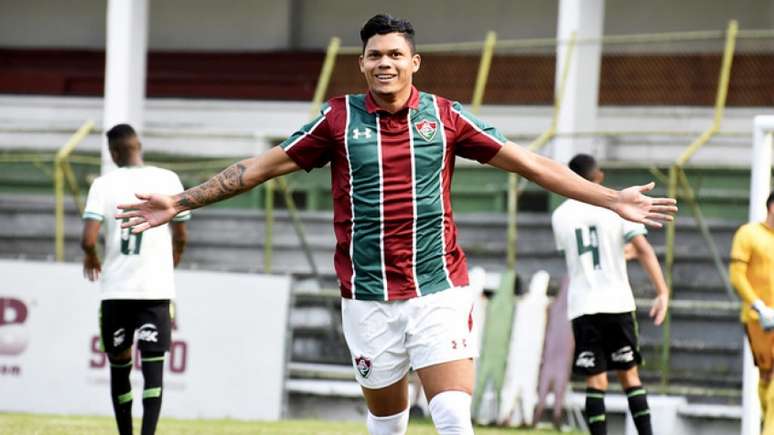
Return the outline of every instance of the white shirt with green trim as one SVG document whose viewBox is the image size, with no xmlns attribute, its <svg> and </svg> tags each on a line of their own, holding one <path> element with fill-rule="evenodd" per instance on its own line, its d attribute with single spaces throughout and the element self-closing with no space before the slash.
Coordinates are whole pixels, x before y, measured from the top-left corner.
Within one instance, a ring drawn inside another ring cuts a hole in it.
<svg viewBox="0 0 774 435">
<path fill-rule="evenodd" d="M 612 211 L 570 199 L 561 204 L 552 214 L 552 225 L 557 248 L 564 252 L 570 281 L 568 292 L 568 313 L 570 320 L 587 314 L 632 312 L 635 308 L 635 303 L 628 277 L 624 252 L 624 245 L 637 235 L 648 234 L 644 225 L 625 220 Z"/>
<path fill-rule="evenodd" d="M 175 293 L 173 270 L 172 245 L 170 231 L 166 224 L 135 235 L 127 229 L 122 229 L 119 221 L 114 218 L 118 204 L 138 202 L 135 193 L 151 193 L 176 194 L 184 190 L 178 175 L 171 171 L 151 166 L 118 168 L 94 180 L 90 188 L 83 218 L 101 221 L 105 228 L 105 246 L 101 280 L 102 299 L 174 299 Z M 190 219 L 190 211 L 177 214 L 173 221 L 183 221 Z"/>
</svg>

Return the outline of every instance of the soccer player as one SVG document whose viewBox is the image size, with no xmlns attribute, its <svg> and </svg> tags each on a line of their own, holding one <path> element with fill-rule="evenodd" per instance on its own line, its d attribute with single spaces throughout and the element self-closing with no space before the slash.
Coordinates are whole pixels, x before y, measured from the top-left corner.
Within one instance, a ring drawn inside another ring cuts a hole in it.
<svg viewBox="0 0 774 435">
<path fill-rule="evenodd" d="M 774 191 L 766 198 L 767 214 L 765 222 L 752 222 L 741 226 L 734 235 L 731 252 L 730 273 L 730 280 L 742 299 L 741 321 L 744 325 L 759 374 L 758 394 L 764 419 L 764 434 L 769 435 L 774 434 L 774 385 L 771 381 L 774 355 L 774 301 Z"/>
<path fill-rule="evenodd" d="M 107 133 L 111 157 L 119 168 L 94 180 L 90 188 L 84 215 L 82 246 L 85 256 L 83 262 L 84 276 L 92 281 L 101 280 L 100 334 L 102 346 L 110 361 L 111 396 L 118 429 L 121 435 L 133 433 L 131 412 L 133 396 L 129 377 L 132 366 L 132 349 L 135 333 L 142 360 L 142 373 L 144 378 L 142 435 L 154 434 L 161 409 L 163 365 L 171 340 L 171 301 L 175 296 L 173 269 L 179 262 L 187 240 L 186 220 L 190 219 L 190 212 L 183 211 L 172 218 L 171 230 L 164 225 L 140 234 L 132 234 L 115 220 L 116 205 L 133 199 L 133 193 L 138 190 L 151 190 L 174 194 L 184 190 L 177 174 L 164 169 L 143 165 L 140 140 L 132 127 L 126 124 L 119 124 L 110 129 Z M 105 222 L 105 257 L 103 266 L 95 251 L 101 225 Z"/>
<path fill-rule="evenodd" d="M 202 206 L 242 193 L 269 179 L 302 169 L 309 171 L 330 163 L 336 244 L 334 263 L 341 289 L 343 327 L 358 382 L 361 386 L 368 407 L 367 426 L 371 434 L 404 434 L 409 415 L 407 377 L 409 367 L 415 368 L 427 397 L 432 418 L 439 434 L 471 434 L 470 409 L 476 351 L 471 344 L 472 304 L 465 257 L 457 242 L 450 197 L 455 155 L 480 161 L 504 170 L 519 173 L 553 191 L 611 209 L 632 220 L 654 224 L 670 219 L 676 208 L 672 199 L 652 199 L 642 194 L 653 186 L 639 186 L 617 192 L 588 182 L 557 163 L 507 141 L 498 131 L 475 118 L 457 103 L 416 89 L 412 84 L 412 75 L 419 70 L 421 59 L 414 46 L 414 29 L 408 21 L 377 14 L 364 24 L 360 32 L 363 48 L 358 64 L 368 86 L 368 93 L 332 98 L 317 117 L 279 145 L 258 156 L 238 162 L 206 182 L 179 195 L 137 194 L 142 202 L 118 206 L 125 211 L 117 216 L 131 220 L 123 225 L 137 233 L 168 221 L 177 213 Z"/>
<path fill-rule="evenodd" d="M 626 219 L 607 209 L 570 199 L 562 203 L 552 214 L 552 225 L 558 249 L 564 252 L 570 280 L 568 292 L 568 316 L 572 322 L 575 347 L 573 368 L 575 373 L 586 377 L 587 383 L 585 412 L 591 435 L 607 434 L 604 395 L 608 386 L 607 371 L 615 370 L 628 399 L 630 411 L 639 435 L 652 435 L 646 390 L 642 386 L 637 367 L 642 362 L 639 350 L 634 299 L 626 271 L 625 244 L 630 243 L 636 256 L 646 272 L 657 294 L 649 313 L 658 327 L 663 321 L 668 308 L 669 292 L 656 256 L 645 236 L 647 232 L 644 225 Z M 602 183 L 604 176 L 593 157 L 585 154 L 578 154 L 568 164 L 573 172 L 597 185 Z"/>
</svg>

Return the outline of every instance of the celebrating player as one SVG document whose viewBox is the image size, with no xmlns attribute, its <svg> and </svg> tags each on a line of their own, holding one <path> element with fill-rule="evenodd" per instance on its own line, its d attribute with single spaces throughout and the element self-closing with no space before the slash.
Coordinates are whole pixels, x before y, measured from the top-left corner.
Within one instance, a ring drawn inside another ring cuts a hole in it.
<svg viewBox="0 0 774 435">
<path fill-rule="evenodd" d="M 647 273 L 657 293 L 650 314 L 657 326 L 663 322 L 668 306 L 669 292 L 653 249 L 645 237 L 647 232 L 644 225 L 627 220 L 606 209 L 570 199 L 560 205 L 552 214 L 552 225 L 558 249 L 564 252 L 570 280 L 568 292 L 568 315 L 572 322 L 575 343 L 574 372 L 587 378 L 586 405 L 586 418 L 592 435 L 606 434 L 606 419 L 604 395 L 608 385 L 607 371 L 615 370 L 628 398 L 630 411 L 639 435 L 652 435 L 647 397 L 636 368 L 641 361 L 639 350 L 635 312 L 635 303 L 626 270 L 625 244 L 630 242 L 636 256 Z M 570 161 L 569 167 L 580 176 L 598 185 L 603 181 L 604 175 L 593 157 L 580 153 Z"/>
<path fill-rule="evenodd" d="M 142 359 L 142 371 L 144 379 L 142 435 L 154 434 L 161 407 L 163 367 L 171 339 L 171 301 L 174 297 L 173 267 L 179 263 L 187 238 L 187 230 L 184 222 L 190 218 L 190 211 L 184 211 L 172 217 L 172 238 L 166 224 L 137 235 L 125 229 L 115 219 L 117 205 L 131 200 L 138 189 L 161 191 L 171 195 L 183 191 L 181 182 L 175 173 L 164 169 L 143 165 L 140 141 L 132 127 L 126 124 L 119 124 L 110 129 L 107 133 L 111 157 L 119 168 L 96 179 L 91 185 L 84 214 L 82 245 L 85 255 L 83 264 L 84 274 L 91 282 L 100 279 L 102 291 L 100 313 L 100 333 L 103 350 L 107 353 L 110 364 L 111 394 L 117 426 L 121 435 L 133 433 L 131 412 L 133 396 L 129 377 L 132 366 L 132 348 L 135 332 Z M 105 240 L 105 260 L 103 269 L 96 253 L 96 246 L 102 221 L 106 225 Z"/>
<path fill-rule="evenodd" d="M 740 227 L 735 234 L 732 245 L 730 269 L 730 280 L 742 299 L 741 321 L 744 325 L 759 374 L 758 394 L 764 419 L 764 435 L 774 435 L 774 385 L 771 381 L 774 353 L 774 276 L 772 272 L 774 268 L 774 191 L 766 200 L 767 212 L 766 221 L 748 223 Z"/>
<path fill-rule="evenodd" d="M 316 118 L 281 144 L 261 155 L 238 162 L 201 185 L 177 195 L 139 194 L 140 203 L 120 205 L 124 212 L 116 216 L 131 220 L 123 225 L 137 233 L 169 221 L 176 213 L 203 206 L 242 193 L 269 179 L 296 171 L 331 165 L 334 229 L 337 241 L 334 262 L 342 297 L 343 328 L 356 374 L 368 406 L 367 426 L 370 434 L 403 434 L 408 422 L 407 371 L 413 366 L 422 382 L 436 430 L 441 434 L 471 434 L 470 407 L 474 376 L 473 358 L 478 355 L 470 335 L 472 302 L 465 257 L 457 242 L 450 197 L 455 155 L 480 161 L 504 170 L 519 173 L 553 191 L 615 211 L 628 219 L 655 225 L 670 219 L 676 208 L 672 199 L 653 199 L 641 194 L 653 186 L 642 186 L 616 191 L 588 182 L 552 160 L 530 152 L 506 140 L 498 131 L 475 118 L 457 103 L 415 89 L 411 77 L 420 69 L 421 57 L 415 51 L 413 26 L 407 21 L 378 14 L 366 22 L 359 33 L 364 47 L 358 64 L 368 86 L 368 93 L 332 98 Z"/>
</svg>

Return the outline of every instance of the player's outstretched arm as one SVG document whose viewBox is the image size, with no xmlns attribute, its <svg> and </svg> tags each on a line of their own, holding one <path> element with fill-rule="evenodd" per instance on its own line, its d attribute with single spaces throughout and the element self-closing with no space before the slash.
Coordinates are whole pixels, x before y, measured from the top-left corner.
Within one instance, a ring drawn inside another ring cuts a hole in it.
<svg viewBox="0 0 774 435">
<path fill-rule="evenodd" d="M 661 227 L 663 222 L 671 221 L 677 210 L 676 201 L 671 198 L 653 198 L 643 194 L 655 187 L 653 182 L 643 186 L 635 186 L 617 191 L 586 180 L 576 174 L 564 165 L 519 146 L 508 141 L 488 163 L 503 170 L 517 173 L 547 189 L 561 195 L 594 205 L 610 209 L 626 219 L 655 227 Z"/>
<path fill-rule="evenodd" d="M 301 169 L 280 147 L 274 147 L 261 155 L 235 163 L 210 179 L 199 185 L 173 196 L 157 194 L 136 194 L 137 198 L 143 201 L 135 203 L 117 205 L 123 211 L 115 215 L 116 219 L 130 218 L 121 226 L 125 228 L 132 227 L 132 233 L 139 233 L 153 227 L 167 223 L 179 213 L 183 211 L 197 208 L 232 197 L 249 190 L 258 185 L 268 180 Z"/>
<path fill-rule="evenodd" d="M 637 235 L 631 241 L 637 253 L 637 257 L 641 265 L 648 275 L 651 282 L 655 288 L 657 296 L 653 301 L 651 309 L 649 313 L 656 326 L 661 325 L 667 313 L 669 301 L 669 290 L 664 279 L 662 271 L 654 251 L 651 245 L 644 235 Z"/>
</svg>

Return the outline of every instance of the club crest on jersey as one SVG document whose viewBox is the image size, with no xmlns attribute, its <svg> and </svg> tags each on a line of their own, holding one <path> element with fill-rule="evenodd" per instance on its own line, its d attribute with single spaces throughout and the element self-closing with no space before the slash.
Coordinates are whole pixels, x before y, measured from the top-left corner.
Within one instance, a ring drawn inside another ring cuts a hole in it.
<svg viewBox="0 0 774 435">
<path fill-rule="evenodd" d="M 371 373 L 372 363 L 368 358 L 361 356 L 355 358 L 355 365 L 357 370 L 363 378 L 367 378 Z"/>
<path fill-rule="evenodd" d="M 437 123 L 425 119 L 421 121 L 414 124 L 417 131 L 426 141 L 430 142 L 434 137 L 437 131 Z"/>
</svg>

